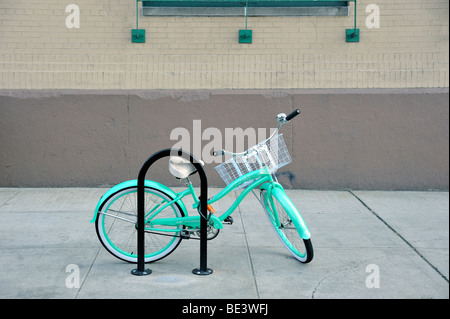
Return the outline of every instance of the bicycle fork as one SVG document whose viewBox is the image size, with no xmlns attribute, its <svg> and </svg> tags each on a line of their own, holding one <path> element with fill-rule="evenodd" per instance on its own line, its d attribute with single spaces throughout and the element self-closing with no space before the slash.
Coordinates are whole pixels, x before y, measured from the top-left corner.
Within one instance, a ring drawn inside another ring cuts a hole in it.
<svg viewBox="0 0 450 319">
<path fill-rule="evenodd" d="M 268 203 L 270 209 L 272 210 L 277 227 L 282 228 L 288 228 L 289 225 L 293 225 L 297 230 L 299 234 L 302 239 L 310 239 L 311 235 L 302 217 L 295 206 L 285 192 L 284 188 L 277 182 L 273 182 L 261 185 L 261 190 L 267 191 Z M 280 221 L 278 212 L 272 196 L 276 197 L 278 201 L 283 208 L 287 213 L 290 219 L 286 221 Z M 267 209 L 263 199 L 259 200 L 262 205 L 264 209 Z"/>
</svg>

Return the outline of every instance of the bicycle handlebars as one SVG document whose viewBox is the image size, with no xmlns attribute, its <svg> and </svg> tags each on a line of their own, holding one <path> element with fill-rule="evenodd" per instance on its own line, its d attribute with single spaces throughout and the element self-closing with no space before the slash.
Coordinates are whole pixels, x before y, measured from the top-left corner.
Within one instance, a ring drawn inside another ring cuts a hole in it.
<svg viewBox="0 0 450 319">
<path fill-rule="evenodd" d="M 291 113 L 287 116 L 286 117 L 286 121 L 288 122 L 298 115 L 300 114 L 300 110 L 298 109 L 297 109 Z"/>
<path fill-rule="evenodd" d="M 266 139 L 263 143 L 271 139 L 280 128 L 283 124 L 287 123 L 300 114 L 300 111 L 301 110 L 297 109 L 293 111 L 293 112 L 286 116 L 283 112 L 277 115 L 277 120 L 279 124 L 277 128 L 268 139 Z M 246 155 L 247 151 L 240 153 L 233 153 L 222 149 L 217 151 L 213 151 L 212 155 L 215 156 L 224 156 L 225 154 L 234 155 L 232 156 L 239 155 Z"/>
</svg>

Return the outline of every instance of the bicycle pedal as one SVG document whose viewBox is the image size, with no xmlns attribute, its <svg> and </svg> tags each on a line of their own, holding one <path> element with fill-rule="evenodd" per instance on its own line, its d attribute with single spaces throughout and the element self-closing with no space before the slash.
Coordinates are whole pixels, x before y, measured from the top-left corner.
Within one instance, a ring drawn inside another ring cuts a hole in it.
<svg viewBox="0 0 450 319">
<path fill-rule="evenodd" d="M 231 225 L 233 224 L 233 218 L 230 216 L 228 216 L 228 217 L 224 219 L 223 223 Z"/>
<path fill-rule="evenodd" d="M 180 237 L 183 239 L 190 239 L 191 235 L 191 232 L 187 230 L 181 230 L 180 233 Z"/>
</svg>

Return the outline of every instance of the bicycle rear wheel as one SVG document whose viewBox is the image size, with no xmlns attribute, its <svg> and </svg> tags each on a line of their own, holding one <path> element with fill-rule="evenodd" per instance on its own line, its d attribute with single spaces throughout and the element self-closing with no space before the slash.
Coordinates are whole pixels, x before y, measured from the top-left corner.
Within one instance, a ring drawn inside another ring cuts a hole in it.
<svg viewBox="0 0 450 319">
<path fill-rule="evenodd" d="M 99 214 L 96 221 L 96 230 L 99 239 L 108 252 L 120 259 L 132 263 L 137 263 L 137 187 L 131 187 L 119 190 L 110 196 L 102 205 L 99 210 Z M 146 232 L 144 241 L 145 249 L 145 262 L 147 263 L 159 260 L 167 256 L 177 248 L 182 239 L 173 235 L 177 235 L 179 230 L 184 228 L 183 224 L 176 226 L 166 226 L 167 230 L 174 230 L 163 234 Z M 171 201 L 172 199 L 168 194 L 153 188 L 145 187 L 145 213 L 149 212 L 149 210 L 163 202 Z M 184 212 L 176 202 L 163 210 L 158 214 L 158 218 L 163 218 L 184 217 Z"/>
<path fill-rule="evenodd" d="M 310 239 L 302 239 L 293 222 L 292 212 L 289 210 L 284 198 L 278 198 L 277 192 L 273 192 L 270 198 L 267 190 L 261 190 L 261 202 L 268 217 L 270 222 L 283 244 L 296 259 L 303 263 L 309 263 L 313 258 L 313 247 Z"/>
</svg>

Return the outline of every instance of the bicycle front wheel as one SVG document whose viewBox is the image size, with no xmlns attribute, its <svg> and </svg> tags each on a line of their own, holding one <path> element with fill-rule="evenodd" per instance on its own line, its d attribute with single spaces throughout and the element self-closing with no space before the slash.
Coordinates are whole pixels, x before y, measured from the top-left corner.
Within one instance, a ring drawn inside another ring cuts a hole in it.
<svg viewBox="0 0 450 319">
<path fill-rule="evenodd" d="M 132 263 L 137 263 L 137 187 L 131 187 L 122 189 L 111 195 L 102 205 L 99 210 L 99 214 L 96 221 L 96 230 L 99 239 L 108 252 L 120 259 Z M 183 225 L 176 226 L 166 226 L 167 230 L 164 234 L 148 232 L 145 233 L 145 263 L 154 262 L 167 256 L 177 248 L 181 241 L 181 238 L 176 236 Z M 165 202 L 172 201 L 172 199 L 168 194 L 153 188 L 145 187 L 145 213 L 147 214 L 152 208 Z M 174 203 L 163 210 L 158 214 L 158 218 L 164 218 L 183 217 L 184 213 L 178 204 Z"/>
<path fill-rule="evenodd" d="M 261 202 L 272 226 L 280 239 L 289 252 L 298 260 L 303 263 L 309 263 L 313 258 L 313 247 L 310 239 L 302 239 L 297 228 L 294 226 L 292 212 L 287 208 L 289 207 L 283 198 L 279 198 L 277 192 L 273 192 L 271 197 L 266 190 L 261 190 Z"/>
</svg>

